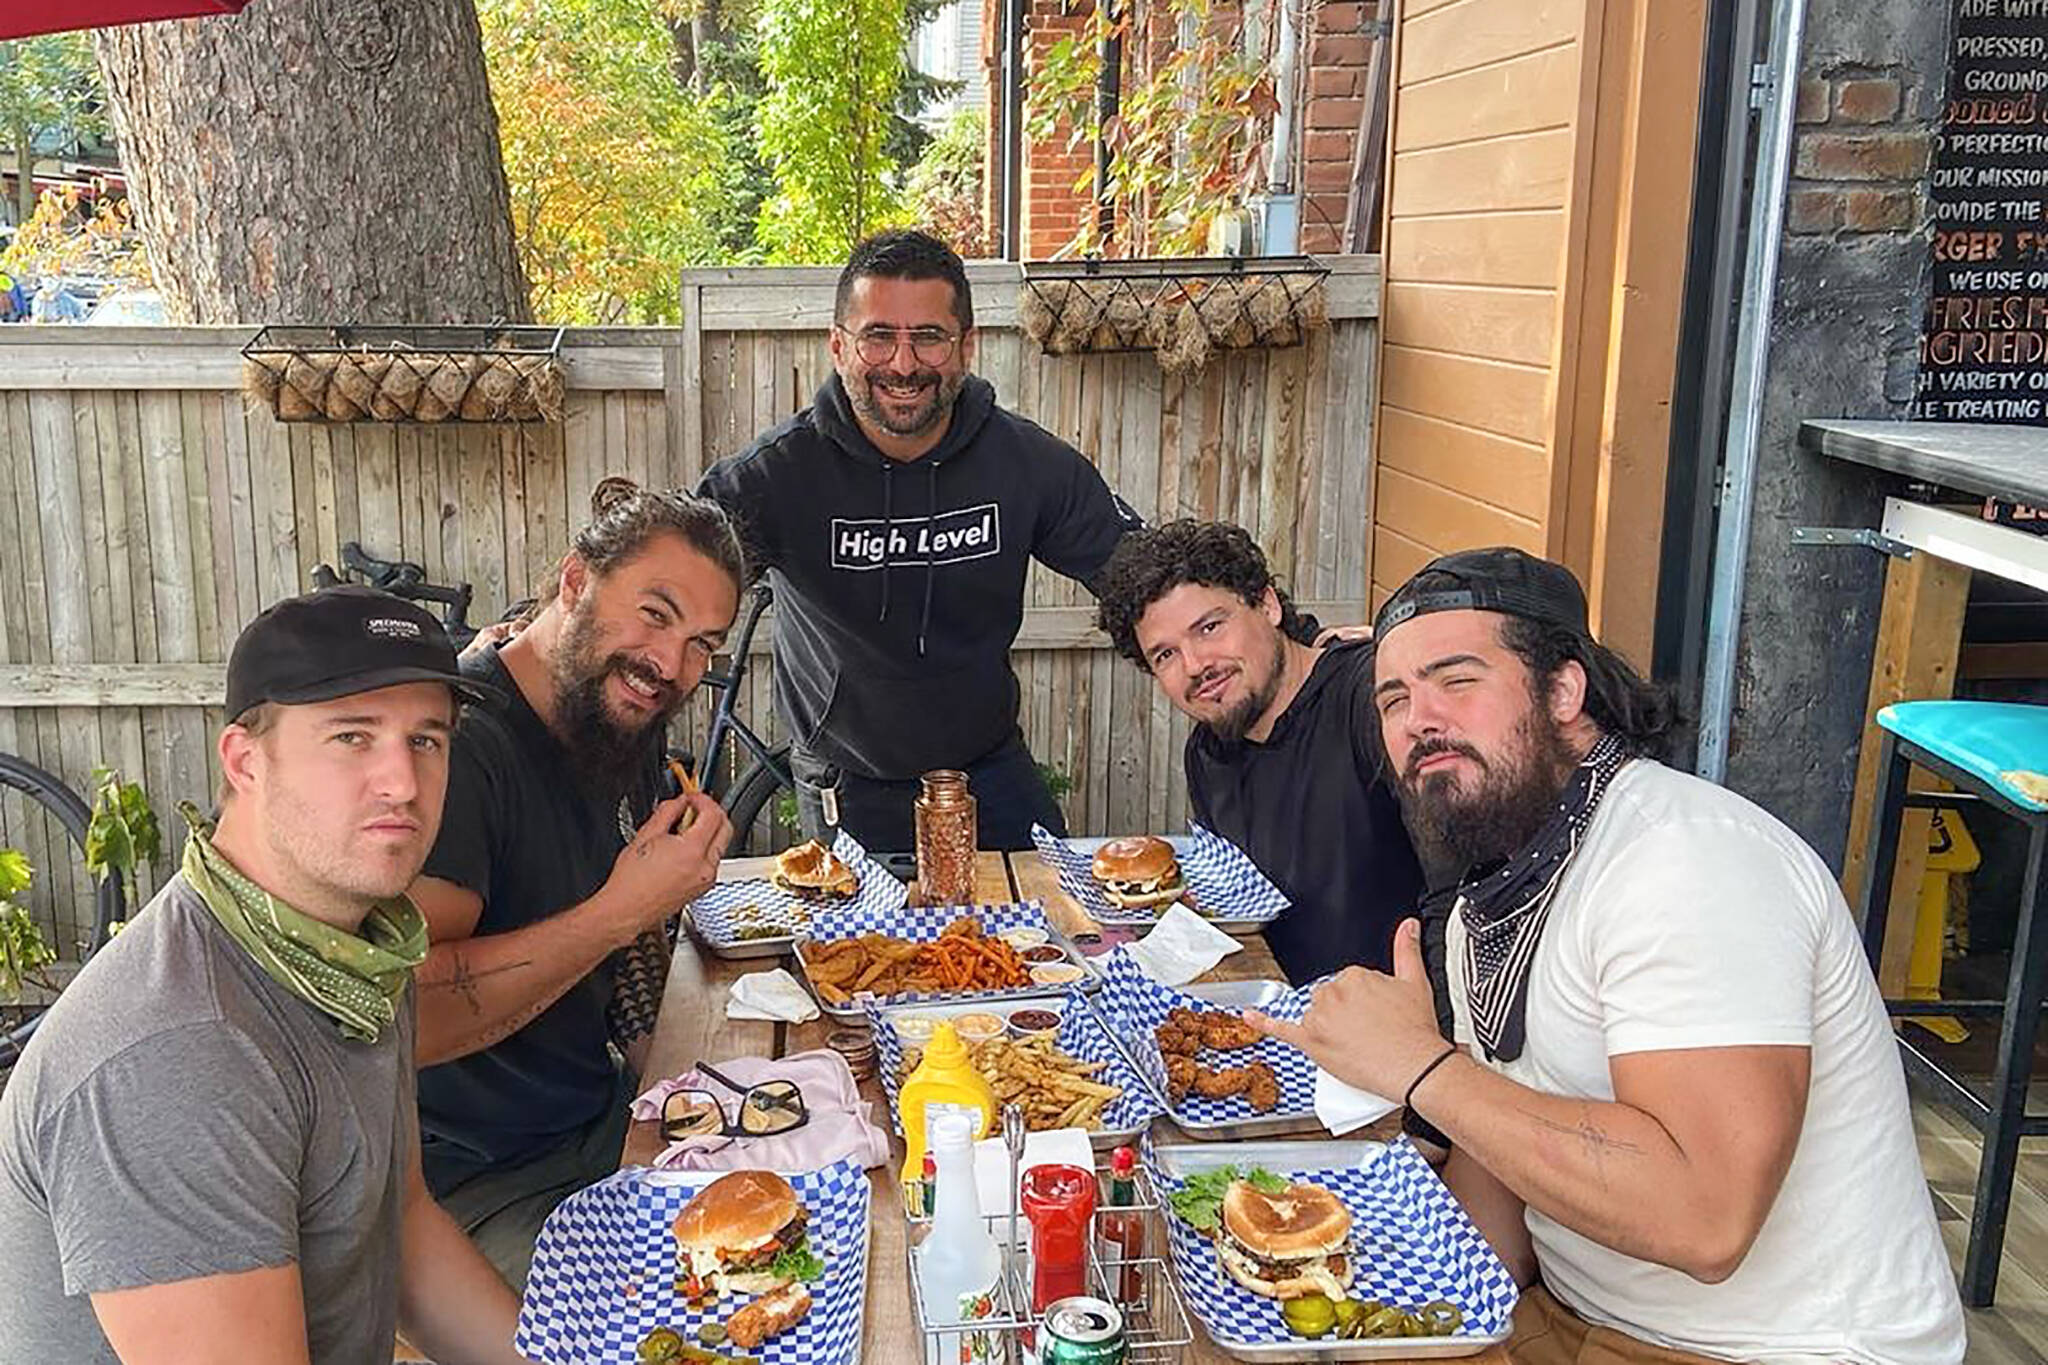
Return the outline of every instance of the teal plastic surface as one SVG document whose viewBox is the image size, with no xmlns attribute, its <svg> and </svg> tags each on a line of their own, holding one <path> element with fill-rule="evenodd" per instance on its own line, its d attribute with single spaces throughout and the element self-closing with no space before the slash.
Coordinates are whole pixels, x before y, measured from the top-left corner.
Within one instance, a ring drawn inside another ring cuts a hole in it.
<svg viewBox="0 0 2048 1365">
<path fill-rule="evenodd" d="M 2036 773 L 2048 784 L 2048 706 L 1961 700 L 1935 700 L 1892 704 L 1881 709 L 1876 719 L 1883 728 L 1974 776 L 2019 807 L 2034 810 L 2048 810 L 2048 802 L 2026 794 L 2002 776 L 2017 771 Z"/>
</svg>

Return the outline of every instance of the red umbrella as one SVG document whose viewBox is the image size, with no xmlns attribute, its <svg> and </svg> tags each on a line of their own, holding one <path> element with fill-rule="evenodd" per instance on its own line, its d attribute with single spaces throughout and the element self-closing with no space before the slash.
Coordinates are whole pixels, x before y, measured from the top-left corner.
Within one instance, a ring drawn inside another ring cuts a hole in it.
<svg viewBox="0 0 2048 1365">
<path fill-rule="evenodd" d="M 141 22 L 239 13 L 251 0 L 15 0 L 0 12 L 0 40 L 68 30 L 99 28 Z"/>
</svg>

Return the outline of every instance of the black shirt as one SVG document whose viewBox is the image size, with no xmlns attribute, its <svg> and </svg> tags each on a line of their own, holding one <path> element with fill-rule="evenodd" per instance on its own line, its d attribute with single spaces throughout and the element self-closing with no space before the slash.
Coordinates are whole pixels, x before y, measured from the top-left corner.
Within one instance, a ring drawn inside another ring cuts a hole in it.
<svg viewBox="0 0 2048 1365">
<path fill-rule="evenodd" d="M 464 673 L 492 685 L 508 699 L 502 711 L 466 706 L 454 739 L 442 826 L 423 873 L 463 886 L 483 898 L 475 936 L 507 932 L 541 921 L 588 898 L 609 878 L 615 858 L 652 807 L 653 763 L 625 799 L 600 800 L 580 788 L 561 743 L 528 704 L 493 648 L 463 662 Z M 609 1051 L 608 1011 L 617 957 L 601 964 L 525 1027 L 488 1049 L 420 1070 L 418 1096 L 424 1170 L 437 1194 L 485 1168 L 520 1164 L 558 1147 L 601 1114 L 613 1098 L 615 1070 Z"/>
<path fill-rule="evenodd" d="M 916 460 L 897 462 L 880 454 L 859 427 L 836 375 L 821 388 L 812 406 L 707 471 L 698 489 L 736 517 L 752 563 L 773 572 L 775 691 L 786 731 L 801 748 L 855 775 L 884 780 L 912 779 L 933 768 L 966 768 L 1016 740 L 1019 695 L 1009 650 L 1022 622 L 1027 569 L 1032 558 L 1084 584 L 1096 575 L 1120 538 L 1139 523 L 1083 454 L 997 403 L 991 385 L 977 377 L 966 380 L 940 444 Z"/>
<path fill-rule="evenodd" d="M 1290 981 L 1299 984 L 1353 963 L 1389 970 L 1393 932 L 1401 920 L 1415 913 L 1424 883 L 1393 793 L 1381 777 L 1373 735 L 1377 720 L 1372 703 L 1372 645 L 1344 641 L 1323 650 L 1300 690 L 1264 742 L 1227 743 L 1199 724 L 1191 732 L 1184 752 L 1191 807 L 1198 822 L 1237 844 L 1288 897 L 1292 906 L 1264 932 L 1268 944 Z"/>
</svg>

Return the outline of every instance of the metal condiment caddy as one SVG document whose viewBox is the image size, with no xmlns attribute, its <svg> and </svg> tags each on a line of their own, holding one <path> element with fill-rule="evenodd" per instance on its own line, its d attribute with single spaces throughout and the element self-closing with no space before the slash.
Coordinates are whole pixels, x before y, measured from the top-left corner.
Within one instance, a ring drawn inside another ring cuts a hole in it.
<svg viewBox="0 0 2048 1365">
<path fill-rule="evenodd" d="M 1020 1221 L 1020 1182 L 1025 1129 L 1022 1111 L 1013 1104 L 1003 1109 L 1001 1133 L 1009 1153 L 1008 1208 L 983 1214 L 991 1234 L 1002 1248 L 1003 1264 L 994 1316 L 969 1322 L 937 1325 L 923 1321 L 923 1291 L 916 1252 L 931 1224 L 928 1210 L 920 1217 L 904 1211 L 907 1224 L 905 1259 L 911 1309 L 927 1348 L 927 1358 L 955 1359 L 961 1339 L 968 1334 L 998 1334 L 1003 1344 L 1001 1360 L 1014 1363 L 1026 1359 L 1026 1339 L 1043 1327 L 1031 1304 L 1029 1240 Z M 1114 1304 L 1123 1315 L 1129 1365 L 1163 1365 L 1178 1361 L 1193 1338 L 1192 1325 L 1168 1262 L 1163 1255 L 1127 1259 L 1097 1255 L 1101 1237 L 1091 1234 L 1087 1241 L 1087 1292 Z M 1148 1245 L 1164 1245 L 1159 1203 L 1142 1165 L 1133 1174 L 1133 1203 L 1111 1206 L 1098 1196 L 1095 1218 L 1109 1212 L 1140 1218 L 1147 1227 Z M 1121 1302 L 1118 1291 L 1127 1267 L 1136 1269 L 1142 1290 L 1137 1302 Z M 1111 1172 L 1103 1153 L 1094 1165 L 1099 1196 L 1110 1188 Z"/>
</svg>

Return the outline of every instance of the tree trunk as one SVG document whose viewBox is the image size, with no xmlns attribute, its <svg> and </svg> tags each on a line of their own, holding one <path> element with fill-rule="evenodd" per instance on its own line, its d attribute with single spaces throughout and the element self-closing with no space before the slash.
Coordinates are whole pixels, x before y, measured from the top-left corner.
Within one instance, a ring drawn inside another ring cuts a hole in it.
<svg viewBox="0 0 2048 1365">
<path fill-rule="evenodd" d="M 413 323 L 526 321 L 531 313 L 513 238 L 507 188 L 473 0 L 265 0 L 239 16 L 102 29 L 94 39 L 130 188 L 157 282 L 173 319 L 204 323 Z"/>
<path fill-rule="evenodd" d="M 34 151 L 32 130 L 24 122 L 14 129 L 14 144 L 16 151 L 17 185 L 17 201 L 16 226 L 25 225 L 37 206 L 38 197 L 33 184 Z"/>
</svg>

